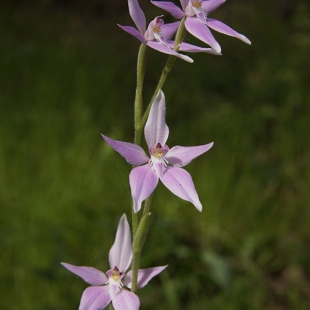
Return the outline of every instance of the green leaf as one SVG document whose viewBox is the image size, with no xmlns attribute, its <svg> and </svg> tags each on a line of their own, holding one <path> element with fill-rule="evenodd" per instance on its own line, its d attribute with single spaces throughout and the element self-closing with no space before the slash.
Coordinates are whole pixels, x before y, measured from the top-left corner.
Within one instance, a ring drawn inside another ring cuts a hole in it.
<svg viewBox="0 0 310 310">
<path fill-rule="evenodd" d="M 229 287 L 231 280 L 231 270 L 230 265 L 227 259 L 212 251 L 205 251 L 202 255 L 202 259 L 203 261 L 208 267 L 209 274 L 212 280 L 219 286 L 223 289 L 227 289 Z"/>
</svg>

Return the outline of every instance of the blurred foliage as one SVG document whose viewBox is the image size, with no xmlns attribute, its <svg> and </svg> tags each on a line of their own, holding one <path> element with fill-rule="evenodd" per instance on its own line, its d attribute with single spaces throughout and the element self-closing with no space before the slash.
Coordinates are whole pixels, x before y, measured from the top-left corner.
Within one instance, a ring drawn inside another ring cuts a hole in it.
<svg viewBox="0 0 310 310">
<path fill-rule="evenodd" d="M 200 215 L 191 204 L 171 195 L 162 185 L 157 189 L 153 201 L 151 227 L 142 258 L 142 267 L 169 264 L 169 268 L 140 292 L 143 309 L 270 309 L 310 309 L 310 247 L 309 169 L 310 150 L 308 134 L 310 129 L 309 98 L 310 68 L 310 7 L 308 1 L 240 1 L 229 1 L 213 15 L 252 39 L 251 47 L 231 38 L 215 34 L 223 49 L 223 57 L 194 54 L 194 65 L 178 61 L 164 89 L 167 100 L 167 119 L 170 129 L 169 145 L 193 145 L 216 141 L 213 149 L 189 165 L 187 170 L 192 174 L 204 208 Z M 129 165 L 103 142 L 100 132 L 116 139 L 132 141 L 132 110 L 135 82 L 135 59 L 139 43 L 117 28 L 116 23 L 132 24 L 127 12 L 126 1 L 60 1 L 54 0 L 1 2 L 0 19 L 1 30 L 0 69 L 0 173 L 1 233 L 0 290 L 3 309 L 48 310 L 77 309 L 81 292 L 88 285 L 61 267 L 60 261 L 108 270 L 108 256 L 119 218 L 124 211 L 130 216 L 130 194 L 128 182 Z M 150 98 L 166 58 L 150 50 L 145 91 L 146 101 Z M 162 11 L 140 1 L 150 17 Z M 188 36 L 188 42 L 197 42 Z"/>
</svg>

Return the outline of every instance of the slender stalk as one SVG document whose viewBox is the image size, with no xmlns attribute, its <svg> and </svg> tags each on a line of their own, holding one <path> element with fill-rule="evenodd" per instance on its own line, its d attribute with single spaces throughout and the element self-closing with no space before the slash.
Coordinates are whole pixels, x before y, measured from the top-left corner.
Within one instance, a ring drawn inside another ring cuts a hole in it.
<svg viewBox="0 0 310 310">
<path fill-rule="evenodd" d="M 142 252 L 137 253 L 136 251 L 133 251 L 132 268 L 132 283 L 131 292 L 135 293 L 136 292 L 138 287 L 137 286 L 138 271 L 140 263 L 140 253 Z"/>
<path fill-rule="evenodd" d="M 134 107 L 134 131 L 135 129 L 134 143 L 139 145 L 141 140 L 141 132 L 142 132 L 140 124 L 143 111 L 143 97 L 142 99 L 143 91 L 143 87 L 145 72 L 146 63 L 147 47 L 145 44 L 141 44 L 138 54 L 137 65 L 137 76 L 136 87 Z M 132 233 L 134 238 L 138 228 L 139 221 L 138 216 L 134 211 L 132 206 Z"/>
<path fill-rule="evenodd" d="M 141 44 L 138 55 L 137 66 L 137 80 L 135 97 L 134 110 L 134 122 L 135 132 L 134 143 L 139 145 L 141 140 L 142 127 L 141 126 L 141 120 L 143 112 L 143 101 L 142 97 L 143 91 L 143 87 L 145 72 L 146 63 L 147 45 L 143 44 Z"/>
<path fill-rule="evenodd" d="M 163 70 L 159 81 L 150 103 L 142 118 L 143 104 L 142 97 L 143 83 L 145 71 L 146 45 L 142 44 L 139 51 L 137 67 L 137 82 L 135 102 L 135 135 L 134 144 L 140 145 L 141 141 L 142 131 L 149 113 L 152 104 L 158 92 L 163 86 L 175 62 L 175 56 L 169 56 L 169 57 Z M 138 272 L 141 254 L 148 230 L 149 214 L 150 216 L 151 197 L 145 200 L 145 205 L 142 217 L 139 224 L 138 215 L 132 211 L 133 244 L 132 274 L 132 286 L 131 291 L 136 292 L 138 287 L 137 286 Z M 178 51 L 180 43 L 182 42 L 185 36 L 186 32 L 184 24 L 186 18 L 183 18 L 178 29 L 175 42 L 174 50 Z"/>
<path fill-rule="evenodd" d="M 150 213 L 150 209 L 152 198 L 152 194 L 151 196 L 147 198 L 145 202 L 145 206 L 143 211 L 143 215 L 149 214 Z"/>
<path fill-rule="evenodd" d="M 134 141 L 135 144 L 140 145 L 141 141 L 142 128 L 140 124 L 141 124 L 141 120 L 143 112 L 143 97 L 142 99 L 143 91 L 143 84 L 144 80 L 146 63 L 147 47 L 145 44 L 141 44 L 138 55 L 137 66 L 137 80 L 135 96 L 134 111 L 134 128 L 135 132 Z M 132 291 L 137 291 L 137 278 L 139 266 L 141 249 L 140 251 L 134 250 L 133 253 L 132 268 L 132 272 L 134 276 L 132 284 Z M 139 226 L 139 221 L 138 214 L 134 212 L 133 205 L 132 203 L 132 228 L 133 240 L 135 240 L 138 230 Z"/>
<path fill-rule="evenodd" d="M 153 102 L 159 91 L 163 86 L 175 62 L 176 58 L 175 56 L 170 55 L 167 61 L 165 66 L 162 71 L 162 73 L 154 93 L 148 106 L 142 118 L 140 125 L 141 128 L 143 128 L 149 114 L 149 112 Z M 175 41 L 174 50 L 178 52 L 180 44 L 184 39 L 186 34 L 185 23 L 185 16 L 181 21 L 177 32 Z"/>
<path fill-rule="evenodd" d="M 134 238 L 136 234 L 138 227 L 139 223 L 138 214 L 134 212 L 133 206 L 132 208 L 132 237 Z"/>
<path fill-rule="evenodd" d="M 146 237 L 148 230 L 150 213 L 145 211 L 150 209 L 150 206 L 151 198 L 147 198 L 145 202 L 145 206 L 143 214 L 133 241 L 133 251 L 132 272 L 132 286 L 131 291 L 134 292 L 138 289 L 137 284 L 138 276 L 138 272 L 140 261 L 141 254 L 146 238 Z"/>
</svg>

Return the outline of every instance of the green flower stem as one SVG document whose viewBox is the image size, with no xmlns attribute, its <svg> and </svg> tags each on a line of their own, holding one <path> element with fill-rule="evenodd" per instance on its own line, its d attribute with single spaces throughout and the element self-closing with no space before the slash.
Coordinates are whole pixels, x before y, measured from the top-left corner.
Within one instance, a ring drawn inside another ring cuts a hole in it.
<svg viewBox="0 0 310 310">
<path fill-rule="evenodd" d="M 142 130 L 144 126 L 152 104 L 158 92 L 163 86 L 175 62 L 176 57 L 170 55 L 163 70 L 159 81 L 150 103 L 142 118 L 143 108 L 142 92 L 143 90 L 143 83 L 145 71 L 147 45 L 142 44 L 139 50 L 137 68 L 137 81 L 135 101 L 135 134 L 134 143 L 140 146 L 141 142 Z M 150 213 L 151 197 L 145 200 L 145 205 L 142 217 L 139 224 L 138 215 L 132 211 L 132 220 L 133 242 L 132 276 L 132 292 L 136 292 L 138 287 L 137 288 L 138 273 L 141 253 L 143 248 L 147 233 Z M 184 27 L 185 18 L 183 18 L 178 29 L 175 42 L 174 50 L 178 51 L 180 43 L 182 42 L 186 34 L 185 25 Z"/>
<path fill-rule="evenodd" d="M 137 80 L 135 96 L 134 109 L 134 132 L 135 130 L 134 143 L 140 145 L 142 131 L 140 126 L 143 109 L 143 101 L 142 97 L 143 91 L 143 84 L 144 80 L 146 63 L 147 47 L 145 44 L 141 44 L 138 54 L 137 65 Z M 133 204 L 132 206 L 132 230 L 133 238 L 135 237 L 138 227 L 139 221 L 137 213 L 135 213 L 133 209 Z"/>
<path fill-rule="evenodd" d="M 133 205 L 132 208 L 132 237 L 134 238 L 137 232 L 138 227 L 139 223 L 138 214 L 134 212 Z"/>
<path fill-rule="evenodd" d="M 142 97 L 143 91 L 143 85 L 145 73 L 146 61 L 147 49 L 147 45 L 143 44 L 141 44 L 138 55 L 137 66 L 137 80 L 135 97 L 134 110 L 134 122 L 135 132 L 134 143 L 140 146 L 141 140 L 142 129 L 141 124 L 141 120 L 143 112 L 143 101 Z"/>
<path fill-rule="evenodd" d="M 141 121 L 140 127 L 143 128 L 147 119 L 150 110 L 153 102 L 159 91 L 163 86 L 170 72 L 171 71 L 176 59 L 176 57 L 171 55 L 168 59 L 164 68 L 163 69 L 160 79 L 158 83 L 155 91 L 151 100 L 143 117 Z M 180 23 L 176 36 L 174 48 L 175 51 L 178 51 L 180 43 L 183 42 L 184 39 L 186 35 L 185 22 L 185 18 L 184 16 Z"/>
<path fill-rule="evenodd" d="M 132 272 L 132 286 L 131 291 L 136 293 L 137 289 L 138 271 L 140 262 L 140 258 L 143 247 L 145 242 L 148 229 L 148 226 L 150 214 L 149 212 L 147 213 L 143 212 L 145 213 L 143 214 L 133 241 L 133 251 Z M 148 198 L 145 203 L 145 209 L 149 210 L 150 206 L 150 198 Z"/>
<path fill-rule="evenodd" d="M 145 204 L 143 211 L 143 215 L 148 214 L 150 213 L 150 209 L 152 197 L 152 195 L 150 196 L 146 199 Z"/>
<path fill-rule="evenodd" d="M 134 143 L 140 146 L 141 142 L 141 137 L 142 133 L 141 120 L 143 112 L 143 97 L 142 99 L 143 91 L 143 84 L 144 80 L 146 63 L 147 47 L 145 44 L 141 44 L 138 55 L 137 66 L 137 80 L 135 97 L 134 110 L 134 132 L 135 130 Z M 137 278 L 139 266 L 140 258 L 140 254 L 142 250 L 142 246 L 140 250 L 133 250 L 132 270 L 133 274 L 132 290 L 133 292 L 137 290 Z M 138 231 L 143 218 L 141 220 L 139 225 L 138 214 L 134 212 L 133 205 L 132 206 L 132 230 L 133 240 L 136 240 L 136 237 L 139 231 Z"/>
</svg>

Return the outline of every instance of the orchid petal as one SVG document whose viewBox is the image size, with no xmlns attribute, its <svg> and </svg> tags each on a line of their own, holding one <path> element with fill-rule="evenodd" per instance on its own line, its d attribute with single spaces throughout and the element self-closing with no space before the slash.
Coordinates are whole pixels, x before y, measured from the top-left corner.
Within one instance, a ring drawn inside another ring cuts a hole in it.
<svg viewBox="0 0 310 310">
<path fill-rule="evenodd" d="M 144 269 L 139 269 L 138 272 L 138 278 L 137 282 L 138 288 L 141 288 L 147 285 L 150 280 L 157 275 L 163 271 L 167 266 L 168 265 L 165 266 L 155 267 Z M 129 288 L 131 289 L 132 285 L 132 271 L 129 271 L 123 281 L 123 284 Z"/>
<path fill-rule="evenodd" d="M 127 221 L 125 213 L 120 219 L 115 239 L 114 243 L 110 250 L 109 255 L 109 262 L 111 268 L 117 267 L 121 272 L 125 272 L 128 268 L 131 263 L 132 259 L 132 251 L 131 234 L 129 225 Z"/>
<path fill-rule="evenodd" d="M 119 27 L 123 30 L 136 38 L 141 42 L 145 44 L 146 44 L 147 40 L 145 39 L 143 35 L 141 35 L 139 31 L 133 27 L 129 26 L 123 26 L 118 24 Z"/>
<path fill-rule="evenodd" d="M 61 263 L 64 267 L 73 273 L 80 277 L 86 282 L 92 285 L 98 286 L 102 285 L 106 283 L 108 279 L 106 275 L 102 272 L 96 269 L 97 268 L 82 266 L 76 266 L 66 263 Z"/>
<path fill-rule="evenodd" d="M 114 140 L 106 136 L 102 135 L 102 136 L 107 143 L 116 151 L 122 156 L 124 157 L 129 164 L 136 166 L 143 164 L 149 161 L 149 158 L 141 147 L 132 143 L 125 142 Z"/>
<path fill-rule="evenodd" d="M 112 301 L 113 306 L 115 310 L 138 310 L 140 306 L 140 302 L 139 297 L 135 294 L 124 289 L 123 288 Z"/>
<path fill-rule="evenodd" d="M 152 158 L 152 167 L 154 170 L 158 178 L 160 178 L 163 174 L 166 168 L 166 163 L 161 160 L 156 160 L 156 158 Z"/>
<path fill-rule="evenodd" d="M 183 11 L 177 6 L 173 3 L 172 2 L 158 1 L 151 1 L 151 3 L 160 8 L 168 12 L 173 16 L 176 18 L 180 19 L 185 15 Z"/>
<path fill-rule="evenodd" d="M 251 45 L 251 41 L 248 38 L 234 30 L 225 24 L 217 20 L 208 18 L 207 21 L 207 26 L 215 30 L 216 31 L 229 36 L 235 37 L 239 39 L 247 44 Z"/>
<path fill-rule="evenodd" d="M 189 173 L 185 170 L 178 167 L 174 167 L 168 166 L 161 180 L 166 187 L 174 194 L 179 197 L 194 204 L 195 207 L 200 211 L 202 211 L 202 205 L 199 199 L 198 195 L 191 177 Z"/>
<path fill-rule="evenodd" d="M 138 29 L 141 34 L 145 34 L 144 33 L 146 29 L 146 22 L 145 15 L 140 6 L 139 5 L 138 0 L 128 0 L 128 2 L 129 12 L 132 19 L 136 25 Z"/>
<path fill-rule="evenodd" d="M 80 300 L 79 310 L 101 310 L 107 306 L 111 301 L 109 290 L 107 286 L 93 286 L 85 289 L 82 295 L 81 302 Z"/>
<path fill-rule="evenodd" d="M 131 192 L 133 200 L 133 204 L 134 212 L 138 212 L 141 207 L 141 203 L 150 196 L 156 187 L 159 179 L 153 169 L 152 169 L 149 164 L 143 166 L 134 168 L 131 172 L 129 177 L 130 181 Z"/>
<path fill-rule="evenodd" d="M 169 163 L 171 165 L 177 167 L 182 167 L 188 164 L 195 158 L 201 155 L 206 152 L 213 146 L 213 142 L 208 144 L 204 145 L 188 147 L 179 146 L 175 146 L 169 150 L 167 154 L 166 153 L 165 158 Z"/>
<path fill-rule="evenodd" d="M 117 283 L 112 282 L 114 281 L 110 281 L 109 284 L 109 289 L 110 295 L 112 300 L 116 297 L 120 290 L 119 284 Z M 112 272 L 113 274 L 113 269 L 112 269 L 110 270 L 109 271 L 110 275 L 108 276 L 111 277 Z"/>
<path fill-rule="evenodd" d="M 187 17 L 185 22 L 185 26 L 188 32 L 199 39 L 200 40 L 211 46 L 217 53 L 221 53 L 221 48 L 217 41 L 215 39 L 211 32 L 206 25 L 202 24 L 196 17 Z"/>
<path fill-rule="evenodd" d="M 176 32 L 179 26 L 180 22 L 176 22 L 172 23 L 164 24 L 161 26 L 161 32 L 160 30 L 161 35 L 167 39 L 167 40 L 171 39 Z"/>
<path fill-rule="evenodd" d="M 185 11 L 185 10 L 188 5 L 190 0 L 180 0 L 181 5 L 184 11 Z"/>
<path fill-rule="evenodd" d="M 188 52 L 195 53 L 202 52 L 212 54 L 218 56 L 222 55 L 221 53 L 217 53 L 214 49 L 210 48 L 205 48 L 193 45 L 188 43 L 182 42 L 179 47 L 179 50 L 184 52 Z"/>
<path fill-rule="evenodd" d="M 203 10 L 207 12 L 208 14 L 214 11 L 215 10 L 224 3 L 225 3 L 226 0 L 210 0 L 208 1 L 203 1 L 201 6 Z"/>
<path fill-rule="evenodd" d="M 160 90 L 155 98 L 151 108 L 149 114 L 145 127 L 144 131 L 146 142 L 149 147 L 155 147 L 159 142 L 163 146 L 165 145 L 169 135 L 169 129 L 166 123 L 165 117 L 166 115 L 165 98 L 164 93 Z"/>
<path fill-rule="evenodd" d="M 160 52 L 177 57 L 190 63 L 193 63 L 193 59 L 185 55 L 177 53 L 177 52 L 172 49 L 172 48 L 162 44 L 162 43 L 154 41 L 148 41 L 146 44 L 150 47 Z"/>
</svg>

